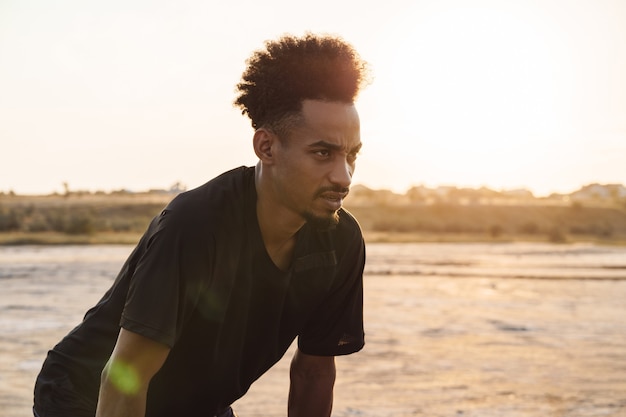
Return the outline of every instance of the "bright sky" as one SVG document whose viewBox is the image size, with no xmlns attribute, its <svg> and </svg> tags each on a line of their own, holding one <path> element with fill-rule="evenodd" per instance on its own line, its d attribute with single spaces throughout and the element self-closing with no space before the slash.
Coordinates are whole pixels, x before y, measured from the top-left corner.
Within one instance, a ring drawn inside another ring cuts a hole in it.
<svg viewBox="0 0 626 417">
<path fill-rule="evenodd" d="M 402 192 L 413 185 L 451 185 L 500 189 L 528 188 L 537 195 L 572 191 L 592 182 L 626 184 L 626 2 L 622 0 L 457 0 L 389 0 L 378 2 L 323 0 L 305 3 L 282 0 L 219 2 L 199 0 L 0 0 L 0 190 L 28 194 L 62 191 L 65 180 L 72 189 L 97 190 L 167 188 L 178 180 L 193 188 L 231 167 L 255 164 L 249 122 L 231 104 L 247 57 L 265 41 L 287 33 L 300 35 L 307 31 L 339 34 L 352 43 L 372 66 L 375 79 L 359 98 L 364 149 L 358 161 L 355 183 Z"/>
</svg>

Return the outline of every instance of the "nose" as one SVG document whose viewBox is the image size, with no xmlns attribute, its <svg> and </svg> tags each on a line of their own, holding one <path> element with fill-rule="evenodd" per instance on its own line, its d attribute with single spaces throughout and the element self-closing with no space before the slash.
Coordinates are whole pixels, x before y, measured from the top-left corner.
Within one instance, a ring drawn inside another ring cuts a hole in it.
<svg viewBox="0 0 626 417">
<path fill-rule="evenodd" d="M 330 175 L 330 181 L 334 184 L 342 188 L 349 188 L 354 170 L 354 167 L 345 160 L 340 160 L 334 165 Z"/>
</svg>

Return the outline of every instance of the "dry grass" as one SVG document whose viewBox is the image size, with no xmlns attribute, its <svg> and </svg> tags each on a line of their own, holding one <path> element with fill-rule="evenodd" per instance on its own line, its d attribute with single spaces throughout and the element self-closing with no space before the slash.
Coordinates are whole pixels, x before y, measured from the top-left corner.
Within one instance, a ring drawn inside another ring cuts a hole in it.
<svg viewBox="0 0 626 417">
<path fill-rule="evenodd" d="M 626 244 L 626 208 L 618 205 L 542 205 L 537 203 L 521 205 L 477 204 L 469 205 L 441 202 L 434 204 L 392 204 L 374 199 L 347 206 L 359 221 L 368 242 L 474 242 L 547 241 L 557 243 L 586 241 L 604 244 Z M 136 243 L 152 218 L 157 215 L 173 195 L 156 193 L 122 194 L 90 194 L 65 196 L 14 196 L 0 195 L 0 244 L 79 244 Z"/>
<path fill-rule="evenodd" d="M 8 232 L 0 233 L 0 245 L 49 245 L 98 244 L 137 244 L 142 234 L 138 232 L 100 232 L 87 235 L 75 235 L 58 232 L 19 232 Z"/>
</svg>

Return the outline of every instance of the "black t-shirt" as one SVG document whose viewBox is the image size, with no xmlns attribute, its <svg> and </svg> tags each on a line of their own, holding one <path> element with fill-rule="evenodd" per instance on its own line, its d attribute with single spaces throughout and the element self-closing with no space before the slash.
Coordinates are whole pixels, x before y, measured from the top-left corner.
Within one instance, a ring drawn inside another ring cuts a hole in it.
<svg viewBox="0 0 626 417">
<path fill-rule="evenodd" d="M 292 264 L 286 273 L 276 267 L 265 250 L 256 216 L 256 196 L 253 167 L 241 167 L 221 175 L 201 187 L 179 195 L 154 220 L 124 265 L 113 285 L 96 306 L 87 312 L 82 323 L 73 330 L 50 352 L 40 375 L 36 392 L 46 392 L 44 384 L 55 384 L 56 396 L 73 397 L 85 408 L 96 407 L 101 372 L 114 347 L 120 327 L 168 345 L 171 350 L 163 366 L 152 379 L 148 393 L 146 416 L 194 415 L 195 411 L 218 412 L 245 394 L 251 384 L 280 359 L 297 336 L 300 350 L 311 355 L 344 355 L 360 350 L 364 343 L 362 304 L 363 291 L 362 275 L 365 258 L 365 248 L 358 223 L 345 211 L 340 209 L 338 225 L 330 230 L 318 230 L 306 223 L 298 232 Z M 64 380 L 62 385 L 56 379 L 56 374 Z"/>
</svg>

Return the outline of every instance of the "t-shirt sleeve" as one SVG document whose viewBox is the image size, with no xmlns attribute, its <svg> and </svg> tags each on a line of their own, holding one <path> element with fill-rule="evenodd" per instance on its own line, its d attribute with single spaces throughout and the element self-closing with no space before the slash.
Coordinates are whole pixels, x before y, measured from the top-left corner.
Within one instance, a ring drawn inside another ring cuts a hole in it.
<svg viewBox="0 0 626 417">
<path fill-rule="evenodd" d="M 338 285 L 334 286 L 329 295 L 315 310 L 298 339 L 298 346 L 301 351 L 309 355 L 332 356 L 351 354 L 360 350 L 364 347 L 363 310 L 363 272 L 365 260 L 365 246 L 360 234 L 358 239 L 354 240 L 340 261 L 335 279 Z"/>
<path fill-rule="evenodd" d="M 201 277 L 208 275 L 209 266 L 208 245 L 202 241 L 201 234 L 189 227 L 181 216 L 166 209 L 153 222 L 149 230 L 143 254 L 140 259 L 131 280 L 127 297 L 120 323 L 123 328 L 172 347 L 178 338 L 184 324 L 196 306 L 201 289 Z"/>
</svg>

